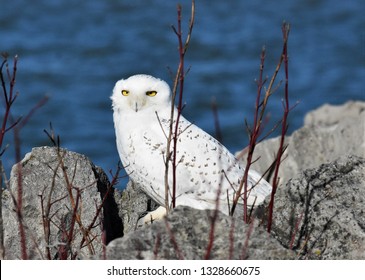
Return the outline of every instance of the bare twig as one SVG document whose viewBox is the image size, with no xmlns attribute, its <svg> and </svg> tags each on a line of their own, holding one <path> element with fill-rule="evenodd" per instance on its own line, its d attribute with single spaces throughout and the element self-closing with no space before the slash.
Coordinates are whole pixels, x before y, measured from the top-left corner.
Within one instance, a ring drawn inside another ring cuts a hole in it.
<svg viewBox="0 0 365 280">
<path fill-rule="evenodd" d="M 284 23 L 282 28 L 283 34 L 283 49 L 279 61 L 271 78 L 268 86 L 265 90 L 265 95 L 261 101 L 261 94 L 264 88 L 266 81 L 263 77 L 265 57 L 266 55 L 265 48 L 262 49 L 260 61 L 259 79 L 257 81 L 257 88 L 256 103 L 253 123 L 252 127 L 246 126 L 249 133 L 249 141 L 245 171 L 243 178 L 233 200 L 231 211 L 231 215 L 233 215 L 236 206 L 243 192 L 244 216 L 244 221 L 248 223 L 248 210 L 247 206 L 248 186 L 248 176 L 249 170 L 253 162 L 253 154 L 256 146 L 259 141 L 259 137 L 262 131 L 262 124 L 269 98 L 279 88 L 274 86 L 275 81 L 283 61 L 285 65 L 286 80 L 285 85 L 285 98 L 284 115 L 281 122 L 282 126 L 282 142 L 280 143 L 279 152 L 282 154 L 285 150 L 284 139 L 287 129 L 287 117 L 290 110 L 289 108 L 288 93 L 288 72 L 287 63 L 288 59 L 287 52 L 287 45 L 289 30 L 289 24 Z M 281 154 L 279 158 L 276 159 L 277 172 L 281 162 Z M 273 188 L 272 197 L 275 195 L 277 182 L 276 180 L 273 184 L 276 184 Z M 275 179 L 277 180 L 277 175 L 276 173 Z"/>
<path fill-rule="evenodd" d="M 6 131 L 7 133 L 10 129 L 14 129 L 14 137 L 16 158 L 17 162 L 20 162 L 20 147 L 19 130 L 15 128 L 15 125 L 11 124 L 9 129 L 7 128 L 7 124 L 10 119 L 11 122 L 11 107 L 17 97 L 17 93 L 14 97 L 14 89 L 16 77 L 18 59 L 16 55 L 14 58 L 13 69 L 12 74 L 9 70 L 6 57 L 1 66 L 0 72 L 0 76 L 5 102 L 5 111 L 3 120 L 1 128 L 0 139 L 0 146 L 1 154 L 3 154 L 2 147 L 3 142 Z M 17 200 L 13 197 L 16 208 L 16 214 L 18 219 L 19 227 L 20 242 L 21 252 L 21 259 L 28 259 L 26 249 L 25 230 L 22 217 L 22 183 L 21 176 L 22 168 L 20 163 L 17 164 L 18 178 L 18 183 Z M 5 79 L 3 75 L 3 69 L 4 65 L 6 67 L 6 71 L 9 81 L 9 94 L 7 91 Z"/>
<path fill-rule="evenodd" d="M 7 58 L 6 60 L 5 58 L 1 65 L 0 72 L 0 77 L 4 99 L 5 109 L 4 116 L 2 122 L 0 134 L 0 150 L 3 154 L 2 147 L 5 134 L 9 130 L 7 127 L 9 121 L 11 117 L 11 107 L 15 100 L 17 96 L 17 93 L 14 97 L 14 88 L 16 76 L 17 68 L 18 57 L 16 56 L 14 57 L 13 70 L 11 75 L 8 66 Z M 9 91 L 6 86 L 6 81 L 4 77 L 3 72 L 4 66 L 7 74 L 8 74 L 9 84 Z M 11 128 L 15 127 L 11 123 Z"/>
<path fill-rule="evenodd" d="M 233 259 L 234 253 L 234 235 L 235 225 L 235 221 L 231 216 L 231 224 L 229 234 L 229 260 Z"/>
<path fill-rule="evenodd" d="M 120 172 L 122 168 L 122 166 L 118 165 L 117 168 L 116 172 L 113 176 L 112 180 L 108 186 L 107 190 L 104 195 L 101 202 L 98 207 L 97 206 L 96 212 L 91 222 L 87 228 L 87 232 L 90 232 L 91 230 L 94 226 L 97 219 L 100 215 L 106 200 L 110 194 L 110 193 L 113 188 L 118 182 Z M 81 242 L 80 247 L 81 248 L 86 240 L 84 236 Z"/>
<path fill-rule="evenodd" d="M 153 251 L 154 259 L 157 259 L 158 257 L 158 252 L 161 245 L 161 237 L 159 232 L 158 231 L 156 238 L 154 247 Z"/>
<path fill-rule="evenodd" d="M 206 251 L 204 258 L 206 260 L 210 259 L 211 252 L 213 248 L 214 240 L 215 239 L 214 236 L 215 226 L 218 216 L 219 211 L 218 208 L 219 205 L 218 204 L 215 210 L 213 210 L 213 215 L 214 216 L 210 217 L 211 221 L 210 226 L 208 243 Z M 219 198 L 217 198 L 218 201 Z M 219 197 L 218 195 L 216 196 Z"/>
<path fill-rule="evenodd" d="M 217 102 L 215 98 L 213 98 L 211 104 L 212 109 L 213 113 L 214 120 L 215 132 L 215 137 L 219 142 L 223 144 L 223 136 L 220 127 L 219 119 L 218 115 L 218 111 Z"/>
<path fill-rule="evenodd" d="M 17 164 L 18 179 L 17 182 L 17 197 L 12 196 L 14 204 L 16 208 L 16 213 L 19 225 L 19 229 L 21 253 L 21 259 L 27 259 L 28 257 L 26 250 L 25 228 L 22 213 L 23 186 L 22 185 L 22 164 L 20 163 L 21 157 L 20 146 L 21 148 L 20 139 L 20 131 L 23 126 L 26 125 L 30 118 L 39 108 L 45 104 L 48 99 L 47 97 L 44 98 L 29 111 L 25 118 L 18 117 L 20 118 L 14 120 L 11 113 L 11 110 L 14 103 L 19 94 L 15 89 L 17 69 L 18 57 L 14 56 L 12 71 L 9 68 L 7 59 L 7 55 L 3 55 L 4 59 L 0 67 L 0 78 L 4 99 L 4 105 L 5 109 L 0 132 L 0 156 L 2 157 L 5 151 L 3 148 L 4 135 L 12 129 L 14 133 L 14 138 L 15 156 Z M 7 75 L 8 87 L 6 80 Z M 7 73 L 4 76 L 3 72 Z"/>
<path fill-rule="evenodd" d="M 252 130 L 250 127 L 246 127 L 249 133 L 249 143 L 247 157 L 247 161 L 244 174 L 239 187 L 235 194 L 232 205 L 231 212 L 230 214 L 233 215 L 235 209 L 242 194 L 242 188 L 243 190 L 243 199 L 244 211 L 243 218 L 246 223 L 248 222 L 247 201 L 248 179 L 248 175 L 250 167 L 252 163 L 253 155 L 258 138 L 261 132 L 261 126 L 263 115 L 263 113 L 260 114 L 260 107 L 263 112 L 266 107 L 266 103 L 262 103 L 263 105 L 261 108 L 261 94 L 265 81 L 263 77 L 264 64 L 265 58 L 265 48 L 263 48 L 261 53 L 259 79 L 257 82 L 257 91 L 255 111 L 253 125 Z M 268 88 L 267 94 L 272 89 Z"/>
<path fill-rule="evenodd" d="M 172 244 L 179 259 L 182 260 L 184 259 L 184 257 L 182 253 L 174 235 L 166 218 L 164 219 L 167 232 L 168 233 Z"/>
<path fill-rule="evenodd" d="M 297 220 L 297 222 L 295 224 L 294 230 L 292 234 L 289 246 L 289 249 L 292 250 L 293 248 L 294 243 L 296 235 L 299 229 L 299 226 L 301 222 L 304 215 L 304 211 Z"/>
<path fill-rule="evenodd" d="M 218 184 L 218 189 L 216 195 L 215 208 L 213 211 L 213 215 L 209 218 L 211 218 L 210 228 L 209 235 L 208 243 L 204 259 L 210 259 L 211 251 L 212 251 L 215 238 L 215 233 L 214 235 L 215 227 L 218 218 L 220 206 L 220 198 L 221 196 L 223 183 L 224 179 L 227 179 L 227 181 L 231 184 L 229 181 L 224 170 L 220 173 L 220 180 Z M 220 163 L 218 160 L 219 170 L 221 170 Z M 229 204 L 229 198 L 227 201 L 228 201 Z"/>
<path fill-rule="evenodd" d="M 288 84 L 289 78 L 288 73 L 289 75 L 288 68 L 288 54 L 287 45 L 290 28 L 290 24 L 284 23 L 282 27 L 283 39 L 284 43 L 282 52 L 281 61 L 284 61 L 285 77 L 285 83 L 284 96 L 283 107 L 284 111 L 281 126 L 281 133 L 280 142 L 277 154 L 275 169 L 272 184 L 273 189 L 272 190 L 271 197 L 269 205 L 268 222 L 267 227 L 267 231 L 270 232 L 272 224 L 273 216 L 274 198 L 279 182 L 278 174 L 282 160 L 281 160 L 284 153 L 286 149 L 286 145 L 284 144 L 287 131 L 288 127 L 287 121 L 290 110 L 289 101 L 289 93 Z"/>
<path fill-rule="evenodd" d="M 3 220 L 2 209 L 2 201 L 0 201 L 0 258 L 2 261 L 5 257 L 4 236 Z M 3 182 L 5 182 L 5 171 L 0 157 L 0 197 L 2 200 L 2 193 L 4 186 L 3 187 Z"/>
<path fill-rule="evenodd" d="M 195 9 L 195 1 L 193 0 L 191 8 L 191 15 L 188 34 L 184 43 L 182 37 L 182 29 L 181 24 L 182 10 L 181 5 L 178 5 L 177 10 L 178 25 L 177 30 L 173 25 L 172 27 L 178 38 L 179 50 L 179 63 L 173 86 L 171 102 L 171 112 L 169 130 L 167 141 L 165 168 L 165 174 L 164 178 L 165 184 L 165 208 L 168 213 L 170 209 L 169 194 L 170 194 L 169 177 L 169 165 L 172 161 L 172 191 L 171 206 L 173 209 L 176 205 L 176 170 L 177 164 L 176 157 L 178 137 L 179 121 L 183 107 L 183 102 L 182 104 L 184 81 L 185 76 L 184 69 L 184 60 L 190 41 L 194 23 Z M 175 112 L 175 102 L 177 94 L 177 89 L 179 86 L 179 96 L 176 120 L 174 116 Z M 173 147 L 171 147 L 171 143 L 173 143 Z"/>
<path fill-rule="evenodd" d="M 254 227 L 254 221 L 251 221 L 251 222 L 247 231 L 245 240 L 244 244 L 242 248 L 242 252 L 240 258 L 241 259 L 247 259 L 248 254 L 249 240 L 253 231 Z"/>
<path fill-rule="evenodd" d="M 20 240 L 21 254 L 21 258 L 25 260 L 26 259 L 28 259 L 28 257 L 26 249 L 26 242 L 25 229 L 24 225 L 22 212 L 23 208 L 23 196 L 22 173 L 22 164 L 20 160 L 20 145 L 19 132 L 17 128 L 15 128 L 14 131 L 14 139 L 16 151 L 16 157 L 17 165 L 16 163 L 17 177 L 17 198 L 15 202 L 14 200 L 14 203 L 16 207 L 16 213 L 18 221 Z"/>
</svg>

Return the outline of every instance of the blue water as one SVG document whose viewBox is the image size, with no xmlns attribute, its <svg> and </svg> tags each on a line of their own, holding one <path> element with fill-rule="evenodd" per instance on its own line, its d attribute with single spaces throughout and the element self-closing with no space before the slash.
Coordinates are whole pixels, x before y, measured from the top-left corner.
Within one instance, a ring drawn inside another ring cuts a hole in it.
<svg viewBox="0 0 365 280">
<path fill-rule="evenodd" d="M 62 146 L 88 156 L 106 171 L 115 170 L 118 159 L 109 97 L 116 80 L 138 73 L 147 73 L 165 79 L 171 84 L 169 68 L 175 71 L 178 62 L 177 39 L 170 26 L 176 23 L 176 1 L 86 1 L 56 0 L 50 1 L 0 0 L 0 51 L 19 56 L 17 82 L 16 89 L 20 92 L 14 107 L 13 116 L 25 115 L 39 99 L 48 94 L 50 101 L 37 112 L 21 131 L 22 156 L 34 146 L 46 145 L 50 143 L 43 130 L 48 129 L 50 121 L 61 138 Z M 365 100 L 365 1 L 359 0 L 337 1 L 326 0 L 238 1 L 220 1 L 196 0 L 196 19 L 191 44 L 186 57 L 186 65 L 191 68 L 185 82 L 184 116 L 214 135 L 214 125 L 211 105 L 212 97 L 217 99 L 224 144 L 233 152 L 248 144 L 243 119 L 251 120 L 256 92 L 255 79 L 258 75 L 259 57 L 262 46 L 266 46 L 266 75 L 271 75 L 279 58 L 282 46 L 281 25 L 284 20 L 291 23 L 289 42 L 289 74 L 290 100 L 292 104 L 299 103 L 291 113 L 289 131 L 293 131 L 302 125 L 305 113 L 325 103 L 340 104 L 350 100 Z M 281 86 L 270 102 L 270 125 L 279 120 L 282 113 L 281 99 L 284 93 Z M 4 140 L 11 145 L 2 158 L 7 171 L 14 162 L 12 134 Z M 183 27 L 186 33 L 190 10 L 190 1 L 183 0 Z M 282 73 L 277 79 L 283 79 Z"/>
</svg>

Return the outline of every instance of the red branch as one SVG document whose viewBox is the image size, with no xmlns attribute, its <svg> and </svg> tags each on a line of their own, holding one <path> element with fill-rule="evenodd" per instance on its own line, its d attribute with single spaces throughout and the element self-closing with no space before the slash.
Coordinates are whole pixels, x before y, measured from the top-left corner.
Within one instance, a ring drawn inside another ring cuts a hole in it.
<svg viewBox="0 0 365 280">
<path fill-rule="evenodd" d="M 289 249 L 292 250 L 293 248 L 293 247 L 295 240 L 296 235 L 299 229 L 299 226 L 302 220 L 304 213 L 302 213 L 299 218 L 298 218 L 294 228 L 294 230 L 292 234 L 289 246 Z"/>
<path fill-rule="evenodd" d="M 16 75 L 18 59 L 16 55 L 14 58 L 13 71 L 11 75 L 8 66 L 7 59 L 4 59 L 4 60 L 1 65 L 0 72 L 0 76 L 3 93 L 5 101 L 5 111 L 2 123 L 0 135 L 0 155 L 4 154 L 3 153 L 2 146 L 5 134 L 10 129 L 6 127 L 9 120 L 11 117 L 10 113 L 12 104 L 13 104 L 17 96 L 17 93 L 14 97 L 14 88 Z M 8 93 L 5 81 L 5 79 L 3 75 L 3 70 L 4 66 L 6 67 L 6 71 L 8 75 L 10 85 L 9 88 L 9 93 Z M 13 127 L 13 125 L 10 126 Z"/>
<path fill-rule="evenodd" d="M 20 148 L 19 129 L 15 127 L 18 121 L 12 122 L 11 112 L 11 108 L 18 94 L 14 94 L 14 90 L 16 78 L 18 57 L 16 56 L 14 57 L 13 70 L 11 74 L 7 63 L 7 59 L 5 58 L 1 66 L 0 72 L 0 76 L 5 102 L 5 110 L 4 117 L 2 123 L 0 137 L 0 156 L 4 154 L 4 150 L 2 150 L 2 146 L 5 134 L 10 130 L 14 128 L 14 137 L 15 149 L 17 165 L 17 172 L 18 177 L 17 184 L 17 198 L 13 197 L 13 200 L 16 207 L 16 213 L 19 225 L 20 244 L 21 250 L 21 259 L 28 259 L 26 248 L 25 228 L 23 223 L 22 210 L 22 199 L 23 195 L 22 182 L 22 167 L 20 161 Z M 9 93 L 8 93 L 5 81 L 3 74 L 3 69 L 5 65 L 6 71 L 9 81 Z M 8 127 L 7 125 L 9 121 L 13 123 Z"/>
<path fill-rule="evenodd" d="M 283 48 L 279 61 L 269 83 L 269 84 L 261 101 L 261 93 L 264 87 L 266 81 L 263 77 L 264 64 L 265 58 L 265 49 L 263 48 L 261 55 L 259 78 L 257 82 L 257 92 L 254 117 L 252 128 L 251 128 L 246 124 L 249 135 L 249 141 L 247 159 L 244 175 L 240 185 L 234 196 L 230 214 L 233 215 L 236 206 L 243 193 L 244 216 L 242 217 L 247 224 L 249 222 L 247 204 L 248 176 L 249 170 L 253 162 L 253 154 L 256 146 L 259 141 L 259 137 L 262 130 L 262 125 L 268 101 L 271 95 L 276 91 L 277 87 L 273 87 L 278 73 L 281 67 L 283 60 L 285 65 L 285 76 L 286 74 L 285 90 L 284 115 L 281 121 L 282 127 L 281 135 L 282 135 L 277 157 L 275 161 L 275 173 L 273 185 L 273 190 L 271 196 L 272 206 L 273 204 L 273 198 L 276 191 L 278 176 L 278 171 L 280 166 L 282 155 L 286 148 L 284 144 L 285 135 L 287 130 L 287 118 L 290 110 L 289 106 L 288 89 L 288 67 L 287 44 L 290 24 L 284 23 L 282 29 L 284 39 Z"/>
<path fill-rule="evenodd" d="M 180 60 L 177 79 L 178 77 L 179 93 L 179 97 L 177 109 L 177 114 L 174 131 L 173 138 L 173 158 L 172 156 L 173 164 L 173 168 L 172 173 L 173 177 L 172 196 L 172 208 L 176 208 L 176 174 L 177 164 L 176 160 L 178 135 L 179 123 L 180 118 L 182 111 L 182 102 L 184 82 L 184 75 L 185 77 L 184 68 L 184 60 L 185 52 L 183 46 L 182 38 L 181 21 L 181 7 L 179 4 L 177 10 L 178 24 L 178 28 L 175 32 L 178 38 L 179 50 L 179 58 Z"/>
<path fill-rule="evenodd" d="M 247 194 L 248 186 L 248 175 L 251 165 L 253 162 L 253 154 L 261 131 L 261 127 L 263 114 L 260 114 L 261 100 L 261 94 L 264 84 L 266 80 L 263 79 L 263 75 L 265 56 L 265 48 L 263 48 L 261 53 L 260 62 L 260 66 L 259 79 L 257 83 L 257 90 L 253 128 L 252 130 L 248 128 L 249 130 L 249 141 L 247 158 L 245 170 L 244 175 L 239 188 L 235 195 L 232 206 L 231 211 L 231 215 L 233 215 L 236 206 L 241 196 L 243 187 L 243 202 L 244 208 L 243 219 L 247 224 L 248 222 Z M 261 109 L 261 112 L 266 109 L 264 105 Z"/>
<path fill-rule="evenodd" d="M 172 231 L 168 222 L 167 219 L 164 219 L 166 228 L 166 230 L 170 238 L 172 244 L 175 250 L 177 257 L 181 260 L 185 259 L 180 249 L 173 232 Z"/>
<path fill-rule="evenodd" d="M 219 212 L 218 208 L 218 204 L 217 207 L 214 211 L 213 209 L 213 215 L 211 218 L 211 225 L 209 233 L 209 238 L 207 247 L 204 259 L 206 260 L 210 259 L 211 252 L 213 248 L 214 240 L 215 240 L 214 237 L 215 226 L 218 216 L 218 212 Z M 218 198 L 219 200 L 219 197 Z"/>
<path fill-rule="evenodd" d="M 175 208 L 176 204 L 176 176 L 177 162 L 176 158 L 177 150 L 177 145 L 179 134 L 179 120 L 184 106 L 182 102 L 183 98 L 184 78 L 185 78 L 184 63 L 185 56 L 190 40 L 194 23 L 195 7 L 195 1 L 192 0 L 191 15 L 188 33 L 184 44 L 182 38 L 181 18 L 182 16 L 182 9 L 180 4 L 177 8 L 178 26 L 177 30 L 173 25 L 172 27 L 178 38 L 179 52 L 179 63 L 172 92 L 171 105 L 171 112 L 169 132 L 167 142 L 165 168 L 165 207 L 168 212 L 170 207 L 169 202 L 169 186 L 168 182 L 169 166 L 169 162 L 172 161 L 172 208 Z M 179 97 L 177 109 L 177 113 L 175 125 L 173 124 L 174 118 L 176 96 L 178 86 L 179 88 Z M 171 150 L 171 142 L 173 142 L 172 153 Z"/>
<path fill-rule="evenodd" d="M 270 232 L 271 230 L 273 217 L 274 199 L 275 195 L 279 182 L 278 174 L 280 166 L 282 161 L 282 157 L 286 149 L 285 143 L 285 138 L 288 127 L 287 121 L 290 110 L 289 103 L 289 94 L 288 83 L 289 79 L 288 74 L 288 54 L 287 45 L 289 32 L 290 28 L 289 24 L 284 23 L 282 27 L 283 38 L 284 44 L 283 43 L 282 58 L 280 58 L 284 61 L 285 79 L 284 99 L 283 103 L 284 111 L 281 126 L 281 133 L 280 142 L 277 154 L 273 179 L 272 184 L 273 190 L 272 188 L 271 199 L 269 205 L 268 222 L 267 227 L 267 231 Z"/>
</svg>

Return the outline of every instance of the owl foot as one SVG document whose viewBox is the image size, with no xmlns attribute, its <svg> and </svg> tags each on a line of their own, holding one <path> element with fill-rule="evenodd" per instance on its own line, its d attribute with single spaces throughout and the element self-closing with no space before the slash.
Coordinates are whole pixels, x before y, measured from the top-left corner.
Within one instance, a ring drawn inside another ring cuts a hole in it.
<svg viewBox="0 0 365 280">
<path fill-rule="evenodd" d="M 155 210 L 148 213 L 146 215 L 143 219 L 144 224 L 151 224 L 155 221 L 157 220 L 161 220 L 165 215 L 166 217 L 166 208 L 162 206 L 160 206 Z"/>
</svg>

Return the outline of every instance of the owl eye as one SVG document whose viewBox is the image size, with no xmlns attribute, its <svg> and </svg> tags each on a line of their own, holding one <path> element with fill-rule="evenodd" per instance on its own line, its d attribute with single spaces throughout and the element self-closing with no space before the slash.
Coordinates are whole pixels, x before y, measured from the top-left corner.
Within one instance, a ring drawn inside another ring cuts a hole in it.
<svg viewBox="0 0 365 280">
<path fill-rule="evenodd" d="M 151 97 L 156 96 L 157 92 L 158 91 L 148 91 L 147 90 L 146 95 Z"/>
<path fill-rule="evenodd" d="M 129 95 L 129 91 L 127 90 L 122 90 L 121 92 L 123 96 L 128 96 Z"/>
</svg>

